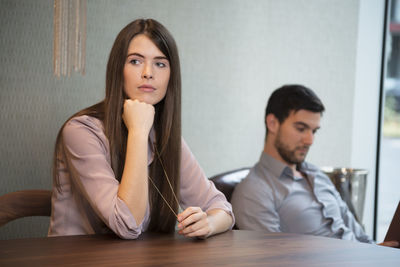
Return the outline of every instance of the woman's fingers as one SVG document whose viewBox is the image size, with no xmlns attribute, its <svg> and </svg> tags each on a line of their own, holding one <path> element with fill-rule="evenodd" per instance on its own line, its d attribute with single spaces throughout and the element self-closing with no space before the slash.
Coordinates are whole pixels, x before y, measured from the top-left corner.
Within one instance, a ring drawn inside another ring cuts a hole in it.
<svg viewBox="0 0 400 267">
<path fill-rule="evenodd" d="M 188 237 L 206 237 L 210 235 L 211 231 L 210 222 L 208 219 L 207 213 L 203 211 L 198 207 L 189 207 L 183 212 L 178 215 L 178 220 L 180 223 L 178 224 L 179 234 L 182 234 Z"/>
<path fill-rule="evenodd" d="M 190 207 L 183 211 L 182 213 L 178 214 L 178 220 L 180 223 L 178 224 L 178 228 L 181 229 L 182 229 L 201 219 L 202 216 L 207 216 L 207 214 L 200 209 L 202 208 L 196 207 Z"/>
<path fill-rule="evenodd" d="M 182 233 L 184 236 L 189 237 L 193 237 L 204 238 L 204 239 L 208 237 L 210 234 L 210 229 L 207 227 L 203 227 L 205 228 L 202 228 L 196 231 L 190 232 L 186 234 Z"/>
<path fill-rule="evenodd" d="M 180 225 L 178 225 L 178 229 L 179 229 L 184 233 L 186 234 L 187 233 L 199 230 L 201 228 L 206 226 L 207 222 L 207 215 L 204 216 L 200 214 L 194 214 L 185 220 L 185 223 L 180 223 Z"/>
</svg>

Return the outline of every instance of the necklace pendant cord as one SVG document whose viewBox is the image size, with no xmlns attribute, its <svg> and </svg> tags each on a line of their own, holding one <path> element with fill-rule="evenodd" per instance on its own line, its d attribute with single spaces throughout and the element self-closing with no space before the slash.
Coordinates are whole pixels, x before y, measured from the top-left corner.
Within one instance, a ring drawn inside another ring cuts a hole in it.
<svg viewBox="0 0 400 267">
<path fill-rule="evenodd" d="M 148 177 L 149 179 L 157 191 L 164 201 L 175 216 L 177 219 L 178 217 L 178 216 L 169 204 L 167 200 L 164 197 L 158 188 L 155 184 L 153 180 L 149 175 Z M 179 207 L 180 209 L 180 206 Z"/>
<path fill-rule="evenodd" d="M 169 185 L 170 188 L 178 206 L 179 211 L 180 210 L 183 210 L 180 205 L 177 197 L 174 191 L 171 183 L 165 169 L 164 165 L 162 161 L 159 153 L 157 148 L 153 143 L 153 149 L 156 153 L 159 160 L 165 176 Z M 176 213 L 172 208 L 160 191 L 153 180 L 149 175 L 148 177 L 149 179 L 153 185 L 164 201 L 176 217 L 178 217 Z"/>
<path fill-rule="evenodd" d="M 159 152 L 156 146 L 153 143 L 153 147 L 156 153 L 162 167 L 163 171 L 168 183 L 174 197 L 177 204 L 180 210 L 181 209 L 182 211 L 182 208 L 181 208 L 177 197 L 175 193 L 169 178 L 164 166 L 164 165 Z"/>
</svg>

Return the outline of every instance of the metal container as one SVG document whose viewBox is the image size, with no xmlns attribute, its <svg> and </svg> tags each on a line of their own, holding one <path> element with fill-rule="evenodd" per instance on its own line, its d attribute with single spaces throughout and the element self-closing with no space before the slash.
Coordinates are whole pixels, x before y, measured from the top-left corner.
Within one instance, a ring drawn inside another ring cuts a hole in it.
<svg viewBox="0 0 400 267">
<path fill-rule="evenodd" d="M 340 168 L 325 167 L 321 169 L 331 180 L 339 192 L 342 198 L 347 204 L 350 210 L 356 218 L 358 222 L 362 225 L 365 197 L 366 193 L 367 179 L 368 171 L 364 169 Z"/>
</svg>

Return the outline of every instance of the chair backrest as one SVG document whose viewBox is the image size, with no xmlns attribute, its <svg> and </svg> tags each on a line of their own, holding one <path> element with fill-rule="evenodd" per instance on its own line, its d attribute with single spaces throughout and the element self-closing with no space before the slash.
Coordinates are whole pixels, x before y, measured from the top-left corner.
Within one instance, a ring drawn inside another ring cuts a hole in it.
<svg viewBox="0 0 400 267">
<path fill-rule="evenodd" d="M 51 198 L 52 192 L 49 190 L 23 190 L 21 191 L 12 192 L 4 195 L 0 196 L 0 226 L 2 226 L 13 220 L 24 217 L 33 216 L 51 216 Z"/>
<path fill-rule="evenodd" d="M 237 169 L 218 174 L 209 178 L 212 182 L 213 181 L 217 189 L 223 193 L 226 197 L 228 201 L 230 201 L 232 196 L 233 191 L 235 187 L 240 181 L 246 177 L 249 172 L 250 168 L 246 167 L 238 169 Z"/>
</svg>

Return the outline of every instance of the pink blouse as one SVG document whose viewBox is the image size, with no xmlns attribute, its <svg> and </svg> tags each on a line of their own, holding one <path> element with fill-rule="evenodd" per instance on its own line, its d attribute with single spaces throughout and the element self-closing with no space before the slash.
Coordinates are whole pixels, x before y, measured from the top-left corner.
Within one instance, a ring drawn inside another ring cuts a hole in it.
<svg viewBox="0 0 400 267">
<path fill-rule="evenodd" d="M 117 195 L 119 184 L 111 167 L 109 143 L 104 133 L 102 122 L 96 118 L 84 115 L 70 120 L 65 126 L 62 132 L 63 141 L 62 148 L 58 155 L 59 165 L 59 176 L 61 187 L 61 194 L 53 185 L 52 206 L 52 212 L 48 236 L 73 235 L 104 233 L 112 231 L 122 238 L 129 239 L 135 239 L 146 229 L 150 220 L 150 208 L 148 203 L 144 219 L 141 224 L 137 224 L 127 205 Z M 213 183 L 209 181 L 183 139 L 182 138 L 181 161 L 181 176 L 179 196 L 181 208 L 185 209 L 190 206 L 199 206 L 205 211 L 213 209 L 222 209 L 231 215 L 234 221 L 231 205 L 222 193 L 216 189 Z M 153 157 L 152 146 L 149 142 L 148 164 L 152 163 Z"/>
</svg>

